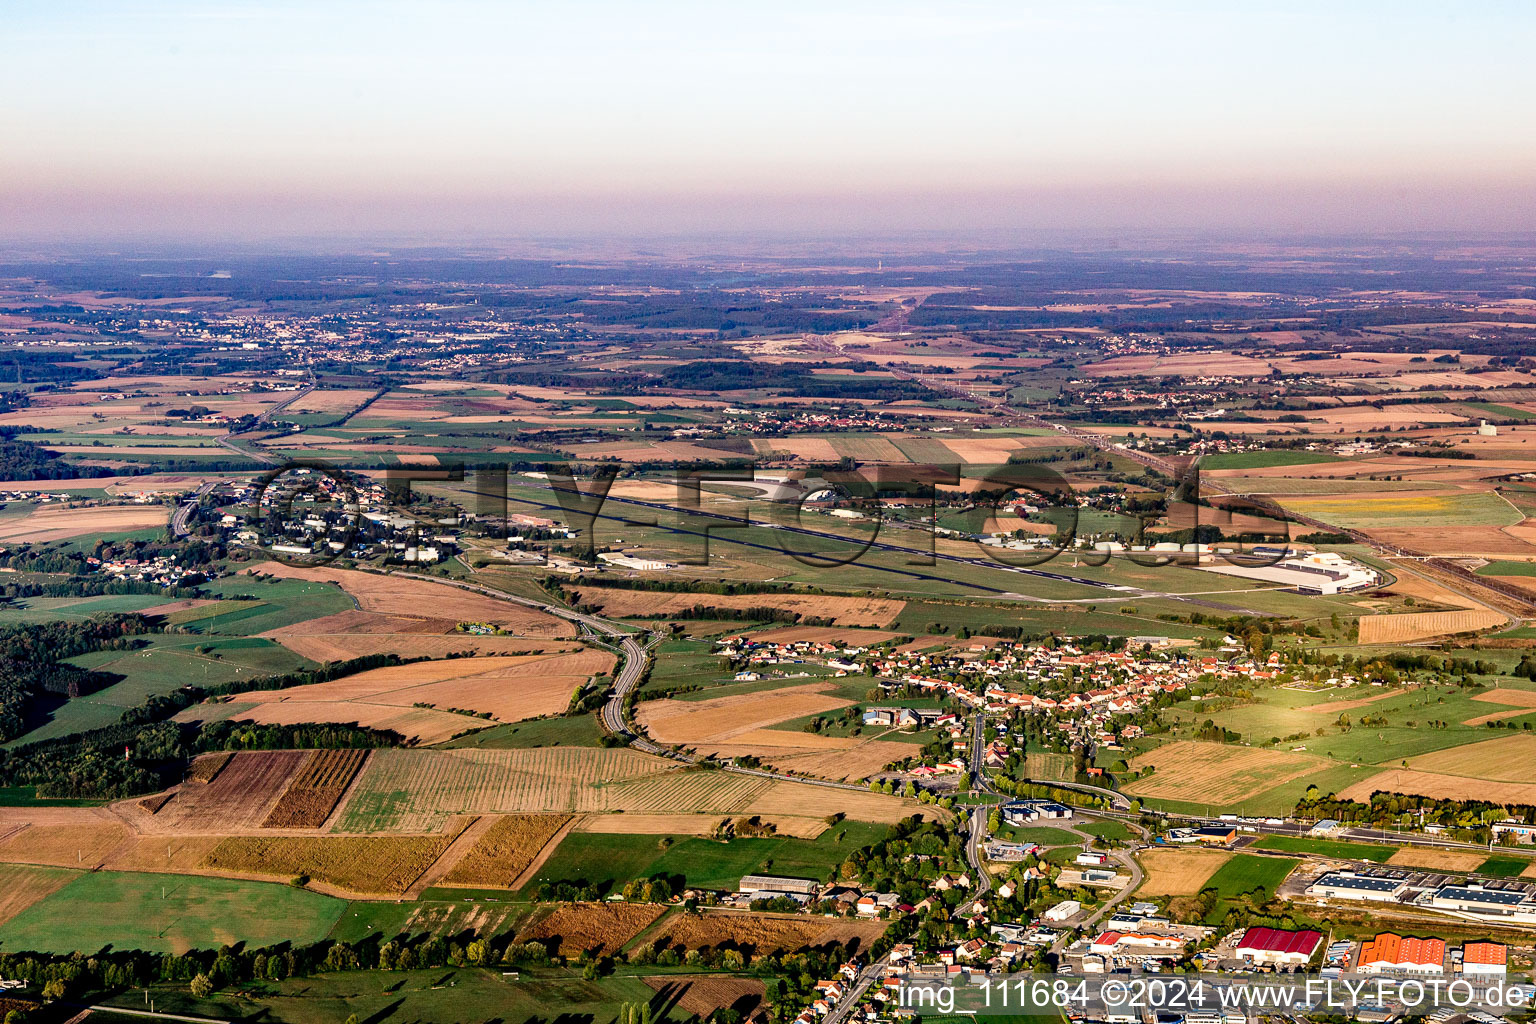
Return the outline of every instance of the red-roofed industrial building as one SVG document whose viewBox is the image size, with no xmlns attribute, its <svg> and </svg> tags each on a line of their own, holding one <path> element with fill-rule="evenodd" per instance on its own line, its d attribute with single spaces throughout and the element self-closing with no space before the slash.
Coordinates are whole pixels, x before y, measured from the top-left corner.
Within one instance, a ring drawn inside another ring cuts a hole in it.
<svg viewBox="0 0 1536 1024">
<path fill-rule="evenodd" d="M 1260 927 L 1249 927 L 1237 944 L 1236 954 L 1239 959 L 1260 964 L 1285 965 L 1301 965 L 1307 963 L 1323 940 L 1323 935 L 1315 930 L 1293 931 Z"/>
</svg>

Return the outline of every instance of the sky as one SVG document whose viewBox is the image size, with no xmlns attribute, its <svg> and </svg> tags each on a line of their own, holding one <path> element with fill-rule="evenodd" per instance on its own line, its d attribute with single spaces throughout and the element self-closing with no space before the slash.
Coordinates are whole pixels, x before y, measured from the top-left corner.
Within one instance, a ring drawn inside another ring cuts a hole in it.
<svg viewBox="0 0 1536 1024">
<path fill-rule="evenodd" d="M 988 2 L 541 2 L 260 2 L 5 0 L 0 30 L 0 234 L 17 238 L 376 236 L 442 238 L 779 232 L 824 235 L 1115 233 L 1305 234 L 1536 230 L 1536 5 L 1525 2 L 1082 0 Z"/>
</svg>

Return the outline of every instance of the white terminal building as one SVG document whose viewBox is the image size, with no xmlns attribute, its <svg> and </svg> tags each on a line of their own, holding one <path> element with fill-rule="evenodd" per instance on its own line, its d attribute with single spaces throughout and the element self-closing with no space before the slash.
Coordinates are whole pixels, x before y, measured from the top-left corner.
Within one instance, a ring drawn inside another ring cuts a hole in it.
<svg viewBox="0 0 1536 1024">
<path fill-rule="evenodd" d="M 1316 552 L 1308 554 L 1289 551 L 1269 565 L 1245 566 L 1218 560 L 1198 566 L 1204 570 L 1258 581 L 1282 584 L 1306 593 L 1329 595 L 1356 591 L 1379 585 L 1381 576 L 1373 569 L 1333 552 Z M 1282 554 L 1280 549 L 1254 548 L 1251 554 L 1260 558 Z"/>
</svg>

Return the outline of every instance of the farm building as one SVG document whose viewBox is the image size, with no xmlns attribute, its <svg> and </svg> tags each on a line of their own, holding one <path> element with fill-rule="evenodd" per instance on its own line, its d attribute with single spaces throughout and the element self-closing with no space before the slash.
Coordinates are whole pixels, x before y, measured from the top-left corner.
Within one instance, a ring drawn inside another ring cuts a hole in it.
<svg viewBox="0 0 1536 1024">
<path fill-rule="evenodd" d="M 1321 933 L 1312 930 L 1294 931 L 1261 927 L 1251 927 L 1246 929 L 1236 948 L 1236 955 L 1240 959 L 1258 964 L 1285 965 L 1301 965 L 1307 963 L 1323 940 Z"/>
<path fill-rule="evenodd" d="M 1407 888 L 1406 881 L 1396 878 L 1365 876 L 1347 872 L 1331 872 L 1320 877 L 1307 888 L 1306 895 L 1316 897 L 1388 902 L 1396 901 Z"/>
<path fill-rule="evenodd" d="M 1404 937 L 1391 933 L 1381 933 L 1363 944 L 1356 969 L 1362 973 L 1398 973 L 1437 974 L 1443 972 L 1446 947 L 1443 939 Z"/>
<path fill-rule="evenodd" d="M 1462 974 L 1467 975 L 1492 976 L 1505 976 L 1507 969 L 1507 948 L 1503 944 L 1488 942 L 1471 942 L 1464 944 L 1462 951 Z"/>
<path fill-rule="evenodd" d="M 770 899 L 782 896 L 804 903 L 814 898 L 819 888 L 819 883 L 813 880 L 797 878 L 755 875 L 741 877 L 737 890 L 753 899 Z"/>
</svg>

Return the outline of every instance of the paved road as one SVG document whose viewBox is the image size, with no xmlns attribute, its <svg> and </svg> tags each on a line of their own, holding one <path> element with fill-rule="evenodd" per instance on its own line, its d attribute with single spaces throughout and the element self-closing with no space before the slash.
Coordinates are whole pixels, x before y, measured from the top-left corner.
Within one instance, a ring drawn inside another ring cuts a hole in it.
<svg viewBox="0 0 1536 1024">
<path fill-rule="evenodd" d="M 218 481 L 208 481 L 203 484 L 187 499 L 178 507 L 172 518 L 171 525 L 173 535 L 177 537 L 186 536 L 189 532 L 188 520 L 197 507 L 201 498 L 211 492 L 217 485 Z"/>
<path fill-rule="evenodd" d="M 230 439 L 236 435 L 232 433 L 227 433 L 215 439 L 216 443 L 243 457 L 251 458 L 270 466 L 279 465 L 279 460 L 262 452 L 237 446 Z M 268 420 L 273 414 L 281 411 L 312 392 L 318 386 L 312 382 L 288 398 L 266 410 L 257 417 L 254 425 Z"/>
<path fill-rule="evenodd" d="M 875 961 L 862 970 L 847 989 L 835 1008 L 825 1018 L 824 1024 L 843 1024 L 853 1012 L 859 1000 L 871 985 L 881 980 L 886 976 L 888 956 Z"/>
</svg>

